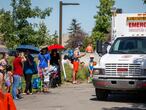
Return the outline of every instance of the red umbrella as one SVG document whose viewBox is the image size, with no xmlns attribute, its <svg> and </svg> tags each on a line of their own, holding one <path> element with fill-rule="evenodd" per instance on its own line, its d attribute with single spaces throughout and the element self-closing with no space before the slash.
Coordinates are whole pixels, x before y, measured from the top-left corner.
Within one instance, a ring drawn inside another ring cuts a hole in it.
<svg viewBox="0 0 146 110">
<path fill-rule="evenodd" d="M 49 46 L 48 45 L 48 50 L 49 50 L 58 49 L 56 50 L 64 49 L 64 46 L 58 44 L 54 44 Z"/>
</svg>

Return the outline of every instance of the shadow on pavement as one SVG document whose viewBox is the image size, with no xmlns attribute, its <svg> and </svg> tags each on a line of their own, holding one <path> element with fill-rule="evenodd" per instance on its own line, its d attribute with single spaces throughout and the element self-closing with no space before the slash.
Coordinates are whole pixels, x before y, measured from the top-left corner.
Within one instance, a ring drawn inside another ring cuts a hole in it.
<svg viewBox="0 0 146 110">
<path fill-rule="evenodd" d="M 123 107 L 113 107 L 111 108 L 104 108 L 101 110 L 146 110 L 143 108 L 137 108 L 131 107 L 133 108 Z"/>
<path fill-rule="evenodd" d="M 112 102 L 127 103 L 131 103 L 128 105 L 131 105 L 131 107 L 117 107 L 107 108 L 103 108 L 103 110 L 146 110 L 146 97 L 144 96 L 137 95 L 131 94 L 111 94 L 109 95 L 107 100 L 102 100 L 105 102 Z M 93 97 L 95 95 L 92 95 L 93 99 L 92 97 L 90 100 L 93 101 L 99 101 L 96 97 Z"/>
<path fill-rule="evenodd" d="M 133 103 L 146 103 L 146 96 L 135 95 L 133 94 L 134 95 L 130 94 L 110 94 L 107 99 L 108 100 L 103 100 L 105 101 L 109 102 L 107 101 L 112 102 L 119 102 L 124 103 L 122 102 Z M 96 95 L 92 95 L 93 98 L 89 99 L 92 101 L 99 101 L 96 97 Z"/>
</svg>

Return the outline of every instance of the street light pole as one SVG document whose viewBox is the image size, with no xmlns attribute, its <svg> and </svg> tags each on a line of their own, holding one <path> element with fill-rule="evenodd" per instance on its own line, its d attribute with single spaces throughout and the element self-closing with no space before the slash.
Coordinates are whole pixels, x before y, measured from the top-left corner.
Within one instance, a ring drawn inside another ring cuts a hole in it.
<svg viewBox="0 0 146 110">
<path fill-rule="evenodd" d="M 59 18 L 59 44 L 62 45 L 62 1 L 60 1 L 60 10 L 59 8 L 60 12 L 59 15 L 60 13 Z"/>
<path fill-rule="evenodd" d="M 62 9 L 63 5 L 79 5 L 79 3 L 63 3 L 62 0 L 60 0 L 59 5 L 59 12 L 60 10 L 59 17 L 59 44 L 62 45 Z M 60 61 L 60 67 L 62 72 L 62 68 L 64 72 L 64 74 L 66 73 L 65 72 L 63 68 L 64 68 L 64 65 L 62 63 L 62 55 Z M 65 75 L 63 75 L 65 76 L 67 75 Z"/>
<path fill-rule="evenodd" d="M 59 17 L 59 44 L 62 45 L 62 9 L 63 5 L 81 5 L 78 3 L 63 3 L 62 0 L 60 0 L 59 6 L 60 6 L 59 12 L 60 10 Z"/>
</svg>

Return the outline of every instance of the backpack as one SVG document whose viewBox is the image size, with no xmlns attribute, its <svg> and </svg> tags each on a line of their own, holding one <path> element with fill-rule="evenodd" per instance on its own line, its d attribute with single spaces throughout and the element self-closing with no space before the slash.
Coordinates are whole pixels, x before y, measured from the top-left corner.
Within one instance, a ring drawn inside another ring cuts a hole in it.
<svg viewBox="0 0 146 110">
<path fill-rule="evenodd" d="M 72 63 L 74 59 L 74 50 L 68 50 L 68 58 Z"/>
<path fill-rule="evenodd" d="M 39 78 L 34 78 L 33 81 L 32 88 L 35 89 L 40 89 L 40 87 L 41 79 Z"/>
</svg>

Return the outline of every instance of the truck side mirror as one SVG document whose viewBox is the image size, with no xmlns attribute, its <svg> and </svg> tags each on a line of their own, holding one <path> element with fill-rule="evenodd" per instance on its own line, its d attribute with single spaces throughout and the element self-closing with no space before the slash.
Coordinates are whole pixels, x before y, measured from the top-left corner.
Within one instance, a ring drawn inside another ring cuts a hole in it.
<svg viewBox="0 0 146 110">
<path fill-rule="evenodd" d="M 96 51 L 98 54 L 102 54 L 102 41 L 101 40 L 97 40 L 96 43 Z"/>
</svg>

